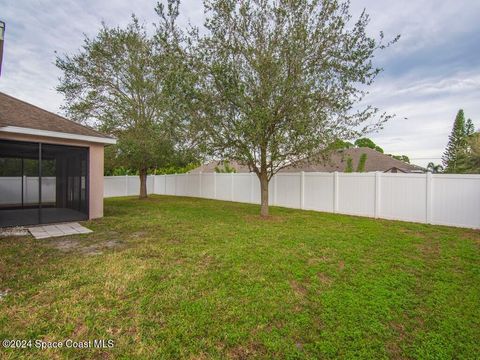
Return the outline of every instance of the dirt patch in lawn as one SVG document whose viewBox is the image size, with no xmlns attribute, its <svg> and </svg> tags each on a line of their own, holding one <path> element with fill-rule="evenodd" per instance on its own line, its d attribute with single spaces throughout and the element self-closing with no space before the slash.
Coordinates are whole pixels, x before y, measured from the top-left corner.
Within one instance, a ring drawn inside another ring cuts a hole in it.
<svg viewBox="0 0 480 360">
<path fill-rule="evenodd" d="M 171 244 L 180 244 L 184 243 L 184 239 L 180 237 L 176 236 L 173 236 L 169 238 L 168 242 Z"/>
<path fill-rule="evenodd" d="M 0 228 L 0 238 L 4 237 L 23 236 L 28 236 L 29 234 L 28 230 L 23 227 L 11 227 L 9 228 Z"/>
<path fill-rule="evenodd" d="M 440 237 L 445 234 L 437 230 L 431 230 L 433 229 L 425 230 L 412 229 L 404 228 L 400 228 L 399 232 L 409 236 L 412 236 L 419 239 L 426 240 L 435 240 L 440 238 Z"/>
<path fill-rule="evenodd" d="M 334 249 L 328 248 L 324 248 L 317 253 L 315 257 L 312 257 L 307 260 L 307 264 L 310 266 L 312 265 L 316 265 L 320 263 L 326 263 L 330 262 L 335 258 L 336 252 Z"/>
<path fill-rule="evenodd" d="M 254 222 L 258 223 L 262 222 L 273 223 L 282 223 L 286 221 L 286 216 L 270 215 L 266 217 L 263 217 L 259 215 L 245 215 L 244 218 L 246 222 Z"/>
<path fill-rule="evenodd" d="M 325 273 L 319 272 L 317 275 L 318 278 L 321 284 L 326 285 L 330 285 L 332 283 L 332 279 L 327 275 Z"/>
<path fill-rule="evenodd" d="M 148 236 L 152 234 L 146 231 L 137 231 L 139 232 L 135 232 L 130 235 L 131 238 L 135 238 L 135 239 L 148 237 Z"/>
<path fill-rule="evenodd" d="M 428 240 L 427 240 L 417 246 L 422 255 L 426 257 L 432 257 L 436 258 L 439 256 L 440 252 L 440 245 L 438 241 Z"/>
<path fill-rule="evenodd" d="M 326 256 L 321 256 L 323 257 L 310 258 L 307 260 L 307 264 L 310 266 L 328 262 L 331 258 Z"/>
<path fill-rule="evenodd" d="M 462 239 L 464 239 L 468 241 L 473 241 L 474 244 L 480 247 L 480 231 L 478 231 L 472 230 L 471 232 L 467 232 L 462 235 Z"/>
<path fill-rule="evenodd" d="M 120 242 L 116 240 L 110 240 L 108 241 L 94 244 L 86 247 L 82 247 L 80 250 L 83 254 L 88 255 L 98 255 L 103 253 L 103 251 L 108 250 L 115 248 L 117 248 L 121 246 Z"/>
<path fill-rule="evenodd" d="M 290 280 L 290 285 L 295 294 L 302 297 L 306 295 L 307 293 L 307 289 L 300 283 L 294 280 Z"/>
<path fill-rule="evenodd" d="M 122 247 L 123 243 L 118 240 L 110 240 L 101 242 L 93 243 L 86 244 L 84 240 L 72 238 L 72 239 L 53 240 L 48 243 L 48 247 L 49 246 L 66 253 L 73 253 L 71 252 L 79 253 L 85 255 L 101 255 L 104 251 Z"/>
<path fill-rule="evenodd" d="M 390 328 L 395 332 L 394 338 L 386 343 L 386 349 L 392 359 L 401 359 L 405 358 L 403 354 L 403 349 L 402 351 L 401 345 L 404 341 L 406 337 L 406 333 L 404 325 L 396 322 L 390 323 Z"/>
<path fill-rule="evenodd" d="M 245 359 L 249 359 L 253 357 L 258 357 L 263 354 L 265 354 L 265 348 L 261 344 L 257 343 L 252 343 L 245 345 L 239 345 L 232 348 L 228 350 L 227 357 L 229 359 L 238 359 L 240 360 Z"/>
</svg>

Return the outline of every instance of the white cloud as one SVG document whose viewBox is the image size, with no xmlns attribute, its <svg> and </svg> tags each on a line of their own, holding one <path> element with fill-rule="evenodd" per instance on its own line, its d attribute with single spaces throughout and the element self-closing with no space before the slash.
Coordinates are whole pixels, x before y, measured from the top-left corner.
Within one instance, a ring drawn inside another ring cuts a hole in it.
<svg viewBox="0 0 480 360">
<path fill-rule="evenodd" d="M 472 117 L 477 128 L 480 127 L 479 117 L 480 111 L 480 104 L 478 100 L 480 93 L 480 74 L 468 72 L 453 75 L 446 78 L 433 77 L 435 78 L 413 80 L 409 78 L 395 81 L 382 81 L 366 100 L 373 103 L 389 113 L 393 113 L 398 116 L 385 125 L 385 129 L 371 137 L 389 152 L 405 154 L 414 159 L 417 164 L 424 165 L 431 160 L 421 158 L 433 158 L 437 163 L 444 150 L 456 114 L 459 109 L 463 108 L 467 117 Z"/>
<path fill-rule="evenodd" d="M 371 93 L 366 101 L 390 113 L 396 113 L 398 117 L 387 124 L 384 130 L 372 136 L 387 152 L 405 154 L 413 158 L 433 157 L 439 158 L 443 151 L 457 110 L 462 107 L 480 128 L 480 48 L 478 15 L 480 11 L 480 1 L 464 0 L 432 0 L 404 1 L 356 0 L 352 2 L 352 12 L 358 15 L 364 7 L 371 16 L 370 33 L 374 36 L 384 29 L 387 40 L 400 33 L 403 38 L 392 47 L 380 53 L 377 59 L 385 71 L 371 89 Z M 69 0 L 59 1 L 17 0 L 2 4 L 2 18 L 7 24 L 3 69 L 0 81 L 0 90 L 52 111 L 58 112 L 64 99 L 55 90 L 60 74 L 54 64 L 56 50 L 59 54 L 76 52 L 82 45 L 84 33 L 94 37 L 103 20 L 110 26 L 123 26 L 129 22 L 132 12 L 149 26 L 157 19 L 154 10 L 156 1 L 151 0 L 81 1 Z M 204 19 L 203 8 L 200 0 L 190 0 L 182 2 L 181 25 L 186 26 L 190 22 L 195 25 L 201 25 Z M 420 160 L 416 163 L 425 164 L 429 161 Z"/>
</svg>

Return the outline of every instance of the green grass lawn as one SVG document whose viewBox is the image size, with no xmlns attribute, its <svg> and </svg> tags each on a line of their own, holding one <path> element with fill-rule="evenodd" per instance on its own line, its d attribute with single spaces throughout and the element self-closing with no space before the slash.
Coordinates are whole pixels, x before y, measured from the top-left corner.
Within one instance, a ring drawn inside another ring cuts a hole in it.
<svg viewBox="0 0 480 360">
<path fill-rule="evenodd" d="M 480 231 L 346 216 L 271 207 L 272 218 L 265 220 L 259 219 L 259 206 L 190 198 L 153 196 L 147 200 L 120 198 L 106 200 L 105 218 L 84 223 L 95 232 L 85 235 L 37 240 L 30 237 L 0 238 L 0 291 L 10 290 L 0 303 L 0 339 L 41 339 L 45 341 L 111 339 L 116 343 L 112 349 L 0 350 L 0 358 L 50 358 L 63 355 L 72 358 L 188 358 L 199 359 L 222 358 L 473 358 L 480 354 Z"/>
</svg>

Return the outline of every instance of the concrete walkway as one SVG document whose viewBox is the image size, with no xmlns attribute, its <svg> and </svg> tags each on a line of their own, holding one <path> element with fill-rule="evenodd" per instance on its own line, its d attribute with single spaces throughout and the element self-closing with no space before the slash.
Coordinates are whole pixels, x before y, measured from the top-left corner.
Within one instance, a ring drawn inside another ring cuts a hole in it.
<svg viewBox="0 0 480 360">
<path fill-rule="evenodd" d="M 28 227 L 28 231 L 37 239 L 42 239 L 52 237 L 56 237 L 70 235 L 75 235 L 89 233 L 93 232 L 93 231 L 84 227 L 78 223 L 61 223 L 63 224 L 42 225 L 38 226 Z"/>
</svg>

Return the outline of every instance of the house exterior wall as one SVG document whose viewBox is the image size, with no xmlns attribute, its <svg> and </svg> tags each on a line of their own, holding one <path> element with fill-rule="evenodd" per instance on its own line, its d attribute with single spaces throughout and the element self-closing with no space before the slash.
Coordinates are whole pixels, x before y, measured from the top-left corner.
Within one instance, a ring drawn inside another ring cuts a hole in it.
<svg viewBox="0 0 480 360">
<path fill-rule="evenodd" d="M 55 138 L 35 136 L 33 135 L 15 134 L 0 131 L 0 139 L 4 140 L 8 140 L 32 142 L 39 142 L 47 144 L 78 146 L 87 147 L 89 148 L 89 219 L 99 218 L 103 216 L 104 166 L 104 145 L 97 143 L 90 143 L 82 141 L 72 140 L 67 140 Z"/>
<path fill-rule="evenodd" d="M 103 217 L 103 207 L 104 185 L 104 144 L 90 144 L 89 159 L 90 188 L 89 193 L 89 218 L 92 219 Z"/>
</svg>

